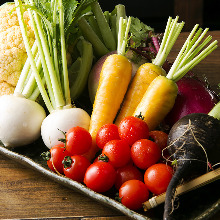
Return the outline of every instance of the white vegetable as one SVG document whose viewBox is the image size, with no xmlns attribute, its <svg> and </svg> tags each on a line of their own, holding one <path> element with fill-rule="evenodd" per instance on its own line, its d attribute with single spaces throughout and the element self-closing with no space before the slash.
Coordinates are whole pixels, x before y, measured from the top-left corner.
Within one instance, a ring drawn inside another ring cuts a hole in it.
<svg viewBox="0 0 220 220">
<path fill-rule="evenodd" d="M 57 139 L 64 138 L 64 134 L 61 132 L 66 132 L 71 128 L 77 126 L 84 127 L 87 131 L 89 128 L 90 121 L 90 117 L 87 112 L 80 108 L 70 108 L 68 109 L 56 110 L 47 116 L 43 122 L 41 128 L 41 136 L 43 140 L 45 145 L 49 148 L 53 147 L 53 146 L 58 144 L 61 142 Z"/>
<path fill-rule="evenodd" d="M 35 102 L 22 97 L 17 96 L 13 95 L 5 95 L 0 97 L 0 139 L 6 147 L 16 147 L 26 145 L 32 143 L 40 137 L 40 130 L 42 122 L 46 116 L 45 110 L 42 106 Z"/>
</svg>

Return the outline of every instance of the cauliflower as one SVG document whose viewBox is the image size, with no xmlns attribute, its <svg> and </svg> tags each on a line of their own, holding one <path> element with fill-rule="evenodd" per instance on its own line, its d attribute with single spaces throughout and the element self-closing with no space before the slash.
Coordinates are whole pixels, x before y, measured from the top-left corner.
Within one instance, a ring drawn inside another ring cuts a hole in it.
<svg viewBox="0 0 220 220">
<path fill-rule="evenodd" d="M 25 62 L 27 58 L 27 55 L 23 41 L 22 35 L 20 29 L 19 22 L 17 16 L 16 10 L 14 10 L 14 3 L 4 3 L 0 8 L 0 95 L 8 94 L 12 94 L 14 90 L 20 75 L 22 69 Z M 28 34 L 30 41 L 31 47 L 35 40 L 33 28 L 32 28 L 27 10 L 24 13 L 24 19 L 27 26 Z"/>
</svg>

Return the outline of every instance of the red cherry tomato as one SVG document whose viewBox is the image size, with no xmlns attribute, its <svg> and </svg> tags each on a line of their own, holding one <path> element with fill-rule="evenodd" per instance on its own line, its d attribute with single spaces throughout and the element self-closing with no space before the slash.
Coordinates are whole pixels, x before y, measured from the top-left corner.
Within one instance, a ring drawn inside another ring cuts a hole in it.
<svg viewBox="0 0 220 220">
<path fill-rule="evenodd" d="M 103 149 L 103 148 L 107 142 L 108 142 L 112 140 L 120 139 L 118 131 L 118 127 L 114 124 L 106 124 L 102 126 L 98 131 L 96 137 L 96 142 L 97 146 L 101 149 Z"/>
<path fill-rule="evenodd" d="M 96 192 L 105 192 L 109 190 L 114 185 L 116 177 L 116 172 L 113 166 L 109 162 L 97 161 L 89 166 L 85 174 L 84 181 L 85 185 Z"/>
<path fill-rule="evenodd" d="M 159 163 L 153 165 L 147 169 L 144 175 L 144 181 L 147 187 L 150 191 L 156 195 L 158 195 L 165 192 L 168 186 L 173 174 L 173 168 L 165 164 Z"/>
<path fill-rule="evenodd" d="M 60 143 L 60 144 L 53 146 L 49 151 L 42 154 L 42 155 L 46 161 L 47 159 L 47 164 L 50 169 L 55 172 L 62 173 L 63 173 L 63 166 L 62 162 L 65 156 L 69 156 L 70 155 L 69 152 L 67 152 L 63 143 Z"/>
<path fill-rule="evenodd" d="M 147 139 L 149 136 L 149 129 L 147 124 L 141 119 L 137 117 L 131 116 L 127 116 L 121 121 L 118 127 L 119 135 L 121 139 L 126 141 L 130 146 L 135 142 L 138 140 L 143 139 Z"/>
<path fill-rule="evenodd" d="M 106 155 L 107 156 L 109 160 L 115 168 L 121 167 L 125 165 L 130 161 L 131 155 L 130 147 L 125 141 L 121 140 L 114 140 L 107 142 L 102 151 L 102 155 Z"/>
<path fill-rule="evenodd" d="M 119 190 L 119 198 L 121 199 L 121 203 L 127 207 L 128 208 L 133 210 L 137 210 L 141 208 L 142 207 L 142 203 L 148 200 L 149 194 L 149 192 L 146 185 L 141 181 L 139 180 L 129 180 L 122 184 L 122 185 Z"/>
<path fill-rule="evenodd" d="M 91 148 L 92 142 L 92 138 L 89 132 L 85 129 L 81 127 L 77 126 L 68 130 L 66 134 L 66 150 L 72 154 L 70 155 L 78 154 L 80 155 L 85 153 Z"/>
<path fill-rule="evenodd" d="M 134 163 L 138 168 L 146 170 L 149 167 L 157 162 L 161 157 L 161 150 L 158 145 L 154 142 L 147 139 L 142 139 L 137 141 L 132 145 L 131 150 L 131 156 Z"/>
<path fill-rule="evenodd" d="M 165 133 L 165 132 L 157 130 L 153 130 L 155 131 L 150 131 L 149 134 L 149 139 L 155 142 L 161 149 L 162 151 L 165 147 L 166 149 L 167 144 L 168 134 Z"/>
<path fill-rule="evenodd" d="M 75 155 L 73 156 L 68 156 L 64 158 L 63 163 L 64 167 L 63 168 L 65 176 L 69 178 L 78 182 L 83 182 L 84 176 L 87 169 L 90 165 L 91 164 L 89 160 L 83 156 L 81 155 Z"/>
<path fill-rule="evenodd" d="M 123 183 L 129 180 L 135 179 L 138 180 L 143 181 L 143 175 L 138 168 L 130 164 L 127 165 L 122 167 L 121 167 L 116 170 L 116 178 L 115 185 L 116 189 L 119 189 Z"/>
</svg>

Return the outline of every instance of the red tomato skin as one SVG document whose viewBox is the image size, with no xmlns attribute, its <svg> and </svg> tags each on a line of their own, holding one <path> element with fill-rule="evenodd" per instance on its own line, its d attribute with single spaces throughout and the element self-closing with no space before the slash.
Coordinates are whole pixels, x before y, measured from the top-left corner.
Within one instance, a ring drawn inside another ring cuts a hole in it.
<svg viewBox="0 0 220 220">
<path fill-rule="evenodd" d="M 162 163 L 158 163 L 153 165 L 147 169 L 144 175 L 144 181 L 147 187 L 153 194 L 158 195 L 165 192 L 173 175 L 173 168 L 168 165 Z"/>
<path fill-rule="evenodd" d="M 161 150 L 158 145 L 154 142 L 147 139 L 142 139 L 137 141 L 132 145 L 131 150 L 131 156 L 134 163 L 138 168 L 145 170 L 149 167 L 157 162 L 161 157 Z"/>
<path fill-rule="evenodd" d="M 50 150 L 50 158 L 47 162 L 48 167 L 54 172 L 58 172 L 62 174 L 63 174 L 63 166 L 62 162 L 65 156 L 70 156 L 69 152 L 67 152 L 63 143 L 60 143 L 60 144 L 53 146 Z"/>
<path fill-rule="evenodd" d="M 137 210 L 141 208 L 142 208 L 142 203 L 148 200 L 149 194 L 149 192 L 146 186 L 142 181 L 138 180 L 129 180 L 122 184 L 122 185 L 119 190 L 119 198 L 121 198 L 121 203 L 131 210 Z"/>
<path fill-rule="evenodd" d="M 106 143 L 112 140 L 120 139 L 118 131 L 118 126 L 117 126 L 114 124 L 106 124 L 102 126 L 98 131 L 96 137 L 96 142 L 97 146 L 101 149 L 103 149 Z"/>
<path fill-rule="evenodd" d="M 157 130 L 152 130 L 154 131 L 150 131 L 149 134 L 149 139 L 155 142 L 161 149 L 162 150 L 167 147 L 167 144 L 168 134 L 165 133 L 165 132 Z"/>
<path fill-rule="evenodd" d="M 138 140 L 143 139 L 148 139 L 149 135 L 149 129 L 147 124 L 141 119 L 134 116 L 127 116 L 119 123 L 118 127 L 119 135 L 121 139 L 126 141 L 131 147 L 132 145 L 132 144 Z"/>
<path fill-rule="evenodd" d="M 64 173 L 65 176 L 73 180 L 81 183 L 82 181 L 83 183 L 84 176 L 87 169 L 91 164 L 89 160 L 83 156 L 81 155 L 73 155 L 75 156 L 71 156 L 72 163 L 71 163 L 70 167 L 63 167 Z"/>
<path fill-rule="evenodd" d="M 129 180 L 133 180 L 134 179 L 139 180 L 143 182 L 143 175 L 140 170 L 136 167 L 130 164 L 126 165 L 117 169 L 116 171 L 116 175 L 115 188 L 119 190 L 119 189 L 123 183 Z"/>
<path fill-rule="evenodd" d="M 131 153 L 130 146 L 125 141 L 121 140 L 114 140 L 107 142 L 102 151 L 102 154 L 107 156 L 109 160 L 115 168 L 121 167 L 125 165 L 130 161 L 131 157 Z"/>
<path fill-rule="evenodd" d="M 81 155 L 85 153 L 91 148 L 92 144 L 92 138 L 89 132 L 85 129 L 81 127 L 77 126 L 68 130 L 66 134 L 66 150 L 72 155 L 76 154 Z"/>
<path fill-rule="evenodd" d="M 96 192 L 102 193 L 100 192 L 105 192 L 112 188 L 115 182 L 116 176 L 116 172 L 113 166 L 109 162 L 97 161 L 89 166 L 85 174 L 84 178 L 84 182 L 86 186 Z"/>
</svg>

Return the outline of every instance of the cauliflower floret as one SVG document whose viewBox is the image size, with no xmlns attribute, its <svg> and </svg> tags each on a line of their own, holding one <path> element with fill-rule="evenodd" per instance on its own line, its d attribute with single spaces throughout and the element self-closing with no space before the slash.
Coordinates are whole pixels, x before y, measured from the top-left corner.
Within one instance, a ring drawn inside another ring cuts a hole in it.
<svg viewBox="0 0 220 220">
<path fill-rule="evenodd" d="M 0 95 L 9 94 L 13 93 L 15 87 L 19 78 L 22 69 L 25 62 L 27 58 L 27 55 L 23 41 L 18 19 L 17 16 L 16 10 L 14 10 L 14 3 L 5 3 L 0 8 Z M 27 11 L 24 14 L 24 19 L 27 26 L 28 34 L 30 41 L 31 47 L 35 40 L 34 34 Z"/>
</svg>

